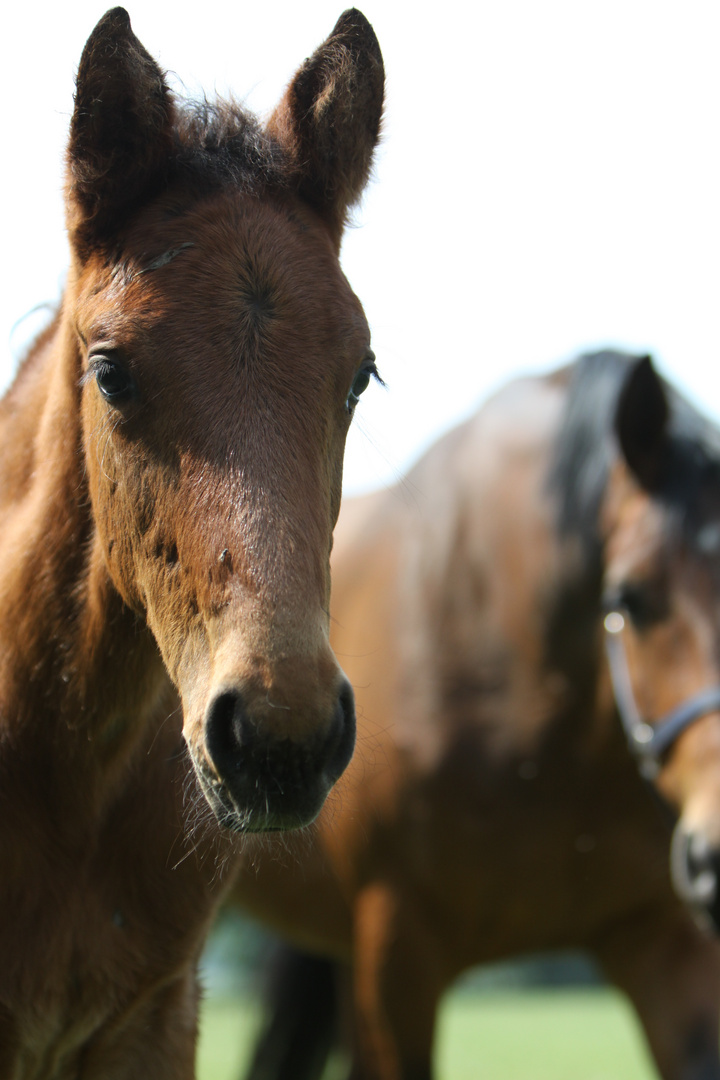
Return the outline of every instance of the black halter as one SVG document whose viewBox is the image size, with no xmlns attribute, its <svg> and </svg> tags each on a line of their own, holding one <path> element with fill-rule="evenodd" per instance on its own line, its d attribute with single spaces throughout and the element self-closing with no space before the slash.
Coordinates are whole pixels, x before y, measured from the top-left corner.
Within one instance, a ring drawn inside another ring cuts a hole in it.
<svg viewBox="0 0 720 1080">
<path fill-rule="evenodd" d="M 704 689 L 652 724 L 641 716 L 633 693 L 624 645 L 621 634 L 625 621 L 624 615 L 617 611 L 610 611 L 605 618 L 605 647 L 616 704 L 631 751 L 637 757 L 642 775 L 648 779 L 654 778 L 659 771 L 662 756 L 682 732 L 697 719 L 720 708 L 720 685 Z"/>
</svg>

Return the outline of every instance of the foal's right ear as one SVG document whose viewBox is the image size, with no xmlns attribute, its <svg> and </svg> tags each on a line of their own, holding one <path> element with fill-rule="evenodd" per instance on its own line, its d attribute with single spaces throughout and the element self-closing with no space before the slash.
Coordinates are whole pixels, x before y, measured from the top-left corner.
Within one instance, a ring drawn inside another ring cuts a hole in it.
<svg viewBox="0 0 720 1080">
<path fill-rule="evenodd" d="M 323 216 L 338 247 L 348 210 L 359 198 L 368 178 L 374 150 L 379 138 L 384 92 L 384 66 L 378 41 L 370 24 L 361 12 L 351 8 L 341 16 L 330 36 L 300 68 L 268 123 L 268 129 L 289 153 L 292 179 L 299 194 Z"/>
<path fill-rule="evenodd" d="M 644 489 L 652 492 L 660 485 L 667 462 L 667 427 L 669 416 L 669 408 L 665 388 L 648 355 L 634 361 L 619 397 L 615 421 L 615 428 L 621 451 L 629 468 Z"/>
<path fill-rule="evenodd" d="M 161 70 L 132 32 L 129 16 L 123 8 L 117 7 L 107 12 L 99 22 L 86 43 L 78 69 L 74 112 L 71 123 L 67 160 L 67 211 L 69 232 L 81 256 L 95 245 L 109 239 L 121 228 L 130 212 L 160 186 L 172 149 L 173 103 Z"/>
</svg>

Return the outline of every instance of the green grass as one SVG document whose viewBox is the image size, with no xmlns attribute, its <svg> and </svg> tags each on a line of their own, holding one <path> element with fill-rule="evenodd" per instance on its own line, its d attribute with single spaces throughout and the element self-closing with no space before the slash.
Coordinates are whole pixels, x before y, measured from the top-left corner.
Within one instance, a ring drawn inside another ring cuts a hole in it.
<svg viewBox="0 0 720 1080">
<path fill-rule="evenodd" d="M 634 1017 L 620 996 L 608 990 L 553 991 L 490 995 L 449 996 L 441 1013 L 437 1053 L 439 1080 L 561 1080 L 656 1080 L 657 1075 L 651 1065 Z"/>
<path fill-rule="evenodd" d="M 486 994 L 455 993 L 448 996 L 440 1014 L 436 1061 L 437 1080 L 657 1080 L 632 1014 L 620 996 L 609 990 L 555 990 Z M 204 1005 L 198 1061 L 198 1080 L 239 1080 L 257 1018 L 254 1006 L 246 1001 L 211 1000 Z"/>
<path fill-rule="evenodd" d="M 209 999 L 204 1003 L 201 1015 L 199 1043 L 197 1061 L 197 1080 L 240 1080 L 242 1067 L 246 1062 L 258 1019 L 258 1012 L 247 999 Z"/>
</svg>

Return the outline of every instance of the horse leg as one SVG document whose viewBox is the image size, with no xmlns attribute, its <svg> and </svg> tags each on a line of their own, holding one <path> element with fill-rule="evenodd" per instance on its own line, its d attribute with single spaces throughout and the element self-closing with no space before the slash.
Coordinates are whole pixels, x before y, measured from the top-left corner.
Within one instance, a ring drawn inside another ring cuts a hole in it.
<svg viewBox="0 0 720 1080">
<path fill-rule="evenodd" d="M 243 1075 L 244 1080 L 318 1080 L 324 1073 L 329 1056 L 340 1040 L 340 974 L 336 963 L 327 959 L 303 953 L 284 943 L 279 943 L 270 964 L 264 997 L 265 1022 L 254 1046 L 250 1063 Z"/>
<path fill-rule="evenodd" d="M 627 993 L 639 1016 L 662 1080 L 720 1080 L 720 1057 L 718 1051 L 718 1021 L 720 1010 L 720 945 L 701 932 L 684 910 L 676 910 L 653 917 L 646 913 L 615 928 L 595 945 L 594 951 L 611 980 Z"/>
<path fill-rule="evenodd" d="M 356 902 L 353 983 L 354 1016 L 352 1080 L 432 1080 L 431 1055 L 437 1007 L 440 995 L 448 980 L 444 975 L 440 961 L 441 953 L 416 907 L 384 884 L 377 883 L 363 890 Z"/>
</svg>

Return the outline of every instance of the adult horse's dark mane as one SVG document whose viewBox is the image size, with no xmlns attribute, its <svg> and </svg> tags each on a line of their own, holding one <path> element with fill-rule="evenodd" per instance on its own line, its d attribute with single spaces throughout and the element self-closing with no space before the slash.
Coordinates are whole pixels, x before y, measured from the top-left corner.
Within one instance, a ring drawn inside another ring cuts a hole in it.
<svg viewBox="0 0 720 1080">
<path fill-rule="evenodd" d="M 600 510 L 611 466 L 617 457 L 618 413 L 633 364 L 637 365 L 639 358 L 610 350 L 582 356 L 573 369 L 568 396 L 549 474 L 549 487 L 557 499 L 557 525 L 560 536 L 580 539 L 584 566 L 599 567 L 602 541 L 599 526 Z M 703 522 L 702 492 L 720 482 L 720 428 L 704 417 L 674 389 L 662 380 L 668 411 L 663 436 L 663 467 L 657 481 L 648 484 L 654 498 L 663 504 L 688 538 L 692 538 Z M 640 407 L 649 414 L 647 423 L 653 423 L 652 413 L 659 405 L 638 394 Z"/>
<path fill-rule="evenodd" d="M 593 563 L 599 559 L 599 540 L 596 523 L 614 453 L 613 440 L 613 421 L 619 392 L 627 373 L 627 357 L 620 353 L 606 351 L 580 357 L 572 372 L 569 391 L 549 473 L 549 487 L 557 499 L 557 523 L 559 534 L 564 537 L 575 536 L 581 540 L 586 561 Z"/>
</svg>

